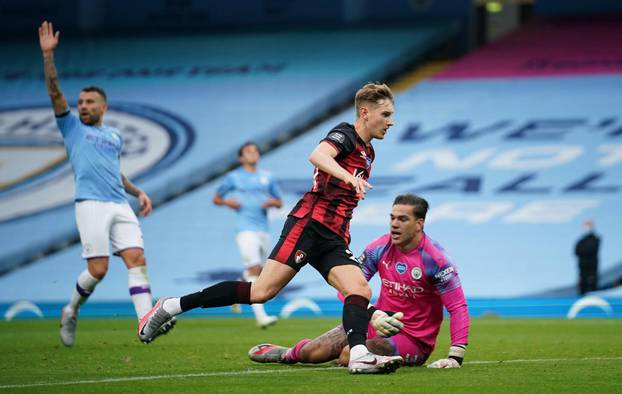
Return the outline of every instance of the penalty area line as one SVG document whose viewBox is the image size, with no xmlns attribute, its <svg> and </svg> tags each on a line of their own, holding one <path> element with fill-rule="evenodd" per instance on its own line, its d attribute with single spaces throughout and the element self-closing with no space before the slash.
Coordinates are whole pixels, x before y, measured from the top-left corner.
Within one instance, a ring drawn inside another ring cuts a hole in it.
<svg viewBox="0 0 622 394">
<path fill-rule="evenodd" d="M 611 361 L 622 360 L 622 356 L 613 356 L 611 357 L 593 357 L 571 358 L 556 358 L 534 359 L 525 359 L 503 360 L 483 360 L 465 361 L 464 364 L 473 365 L 495 364 L 516 363 L 546 363 L 561 362 L 584 361 Z"/>
<path fill-rule="evenodd" d="M 342 367 L 314 367 L 310 368 L 281 369 L 277 370 L 250 370 L 240 371 L 218 372 L 191 373 L 185 374 L 172 374 L 145 376 L 125 377 L 94 379 L 72 381 L 60 382 L 46 382 L 23 384 L 0 385 L 0 389 L 23 388 L 60 386 L 90 384 L 113 383 L 123 382 L 156 380 L 189 378 L 200 377 L 219 377 L 249 375 L 278 374 L 297 372 L 313 372 L 340 369 L 345 369 Z"/>
<path fill-rule="evenodd" d="M 184 374 L 170 374 L 146 376 L 124 377 L 82 380 L 61 382 L 46 382 L 23 384 L 18 384 L 0 385 L 0 389 L 44 387 L 93 384 L 126 382 L 190 378 L 203 377 L 223 377 L 232 376 L 255 375 L 284 374 L 298 372 L 311 372 L 337 370 L 345 370 L 345 368 L 336 366 L 332 367 L 293 368 L 269 370 L 249 370 L 239 371 L 217 372 L 192 373 Z M 549 363 L 562 362 L 585 361 L 613 361 L 622 360 L 622 356 L 598 357 L 564 358 L 528 359 L 498 360 L 481 360 L 465 361 L 464 365 L 508 364 L 511 363 Z"/>
</svg>

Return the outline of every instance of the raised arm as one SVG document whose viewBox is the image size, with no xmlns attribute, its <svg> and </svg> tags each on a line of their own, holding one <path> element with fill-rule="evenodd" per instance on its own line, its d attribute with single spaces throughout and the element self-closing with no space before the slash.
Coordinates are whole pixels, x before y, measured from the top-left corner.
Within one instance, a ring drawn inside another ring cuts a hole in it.
<svg viewBox="0 0 622 394">
<path fill-rule="evenodd" d="M 45 79 L 49 95 L 51 99 L 52 105 L 55 115 L 62 115 L 68 108 L 67 102 L 60 88 L 60 84 L 54 60 L 54 50 L 58 44 L 60 32 L 54 33 L 53 26 L 51 22 L 44 21 L 38 30 L 40 46 L 42 51 L 43 58 Z"/>
<path fill-rule="evenodd" d="M 138 215 L 144 216 L 148 216 L 152 211 L 152 204 L 150 199 L 146 193 L 141 189 L 135 185 L 123 174 L 121 174 L 122 183 L 126 192 L 138 199 L 141 209 Z"/>
</svg>

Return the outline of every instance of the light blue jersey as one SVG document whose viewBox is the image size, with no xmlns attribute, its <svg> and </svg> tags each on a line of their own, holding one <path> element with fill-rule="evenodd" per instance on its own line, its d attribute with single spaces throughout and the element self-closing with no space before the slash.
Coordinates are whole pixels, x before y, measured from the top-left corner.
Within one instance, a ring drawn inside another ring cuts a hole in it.
<svg viewBox="0 0 622 394">
<path fill-rule="evenodd" d="M 56 121 L 63 137 L 66 150 L 73 169 L 75 184 L 75 201 L 90 200 L 107 201 L 121 203 L 127 202 L 127 200 L 121 178 L 119 161 L 123 145 L 123 138 L 117 129 L 104 125 L 100 127 L 95 127 L 84 124 L 74 115 L 68 109 L 66 113 L 56 117 Z"/>
<path fill-rule="evenodd" d="M 269 173 L 265 171 L 259 170 L 255 172 L 249 172 L 241 167 L 227 174 L 217 190 L 218 194 L 223 197 L 229 195 L 237 200 L 241 206 L 238 212 L 237 231 L 261 231 L 268 232 L 267 209 L 262 208 L 263 203 L 270 197 L 281 199 L 281 193 L 280 189 Z"/>
</svg>

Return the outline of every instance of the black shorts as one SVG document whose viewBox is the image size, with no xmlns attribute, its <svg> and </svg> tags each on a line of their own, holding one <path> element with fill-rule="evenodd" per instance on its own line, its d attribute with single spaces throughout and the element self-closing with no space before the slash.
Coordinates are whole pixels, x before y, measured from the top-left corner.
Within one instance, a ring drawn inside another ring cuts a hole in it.
<svg viewBox="0 0 622 394">
<path fill-rule="evenodd" d="M 269 258 L 289 266 L 298 272 L 307 262 L 312 266 L 327 280 L 329 272 L 333 267 L 343 265 L 361 265 L 352 253 L 343 239 L 338 235 L 320 223 L 312 219 L 289 216 L 284 226 L 278 242 L 270 254 Z"/>
</svg>

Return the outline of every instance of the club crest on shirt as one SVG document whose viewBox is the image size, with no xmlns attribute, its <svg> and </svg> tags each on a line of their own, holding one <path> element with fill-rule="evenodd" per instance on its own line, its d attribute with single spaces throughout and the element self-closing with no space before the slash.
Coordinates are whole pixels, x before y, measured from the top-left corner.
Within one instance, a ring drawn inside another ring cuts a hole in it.
<svg viewBox="0 0 622 394">
<path fill-rule="evenodd" d="M 365 160 L 366 164 L 366 167 L 368 170 L 371 165 L 372 161 L 370 157 L 368 157 L 365 151 L 361 151 L 359 152 L 362 159 L 363 158 Z"/>
<path fill-rule="evenodd" d="M 406 264 L 402 262 L 397 262 L 395 266 L 396 271 L 400 274 L 404 274 L 406 272 L 407 268 Z"/>
<path fill-rule="evenodd" d="M 301 264 L 306 259 L 307 255 L 304 251 L 300 250 L 297 250 L 295 254 L 295 258 L 294 259 L 297 264 Z"/>
<path fill-rule="evenodd" d="M 411 270 L 411 276 L 414 280 L 418 280 L 421 279 L 422 275 L 422 271 L 421 268 L 417 267 L 413 267 Z"/>
</svg>

